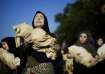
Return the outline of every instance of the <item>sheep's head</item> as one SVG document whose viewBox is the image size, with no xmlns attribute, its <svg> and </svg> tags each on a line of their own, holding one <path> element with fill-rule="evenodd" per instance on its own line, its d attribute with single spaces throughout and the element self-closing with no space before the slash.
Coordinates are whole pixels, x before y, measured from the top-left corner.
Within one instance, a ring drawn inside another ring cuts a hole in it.
<svg viewBox="0 0 105 74">
<path fill-rule="evenodd" d="M 29 41 L 31 38 L 31 33 L 33 29 L 32 26 L 29 25 L 29 24 L 23 23 L 21 23 L 15 26 L 13 26 L 13 31 L 14 29 L 16 36 L 15 34 L 16 38 L 16 42 L 18 47 L 21 43 L 20 37 L 21 38 L 23 38 L 25 42 L 29 42 Z"/>
<path fill-rule="evenodd" d="M 30 27 L 30 25 L 25 23 L 20 23 L 22 24 L 19 24 L 13 27 L 13 28 L 15 32 L 17 37 L 18 36 L 25 37 L 27 33 L 28 34 L 31 33 L 33 29 L 31 25 Z"/>
</svg>

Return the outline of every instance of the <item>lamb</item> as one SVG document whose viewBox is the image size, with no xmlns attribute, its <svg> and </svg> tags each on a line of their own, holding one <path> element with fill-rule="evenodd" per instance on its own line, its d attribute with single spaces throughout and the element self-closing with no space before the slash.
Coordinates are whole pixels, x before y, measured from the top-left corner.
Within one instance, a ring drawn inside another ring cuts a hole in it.
<svg viewBox="0 0 105 74">
<path fill-rule="evenodd" d="M 43 29 L 39 28 L 35 28 L 32 33 L 32 39 L 33 45 L 33 49 L 39 49 L 37 48 L 41 49 L 37 51 L 41 52 L 45 52 L 47 57 L 50 58 L 54 60 L 56 57 L 56 50 L 58 46 L 57 44 L 57 40 L 53 37 L 47 34 Z"/>
<path fill-rule="evenodd" d="M 102 45 L 102 46 L 98 48 L 97 53 L 99 55 L 100 61 L 104 60 L 105 58 L 105 44 Z"/>
<path fill-rule="evenodd" d="M 91 67 L 95 65 L 97 63 L 93 64 L 93 61 L 94 57 L 87 51 L 86 50 L 86 49 L 80 46 L 73 45 L 68 48 L 70 54 L 71 54 L 75 57 L 73 57 L 76 61 L 77 62 L 78 62 L 86 66 L 87 67 Z"/>
<path fill-rule="evenodd" d="M 13 26 L 14 32 L 15 30 L 16 38 L 15 36 L 16 40 L 16 47 L 19 47 L 21 44 L 21 38 L 23 38 L 24 42 L 28 42 L 27 43 L 31 42 L 31 33 L 33 29 L 32 26 L 28 25 L 30 24 L 25 23 L 21 23 L 15 26 Z"/>
<path fill-rule="evenodd" d="M 16 33 L 16 41 L 17 47 L 21 45 L 20 37 L 22 37 L 25 42 L 28 43 L 33 43 L 32 48 L 36 50 L 37 49 L 41 49 L 36 51 L 40 52 L 43 52 L 47 54 L 45 55 L 49 58 L 54 59 L 56 58 L 56 48 L 58 47 L 57 40 L 53 37 L 49 35 L 41 28 L 36 28 L 34 29 L 29 25 L 25 23 L 20 23 L 22 24 L 18 24 L 17 27 L 16 25 L 14 29 Z"/>
<path fill-rule="evenodd" d="M 18 68 L 16 67 L 20 65 L 20 61 L 19 57 L 15 57 L 14 54 L 13 54 L 2 48 L 0 48 L 0 60 L 5 64 L 12 69 L 12 70 Z"/>
</svg>

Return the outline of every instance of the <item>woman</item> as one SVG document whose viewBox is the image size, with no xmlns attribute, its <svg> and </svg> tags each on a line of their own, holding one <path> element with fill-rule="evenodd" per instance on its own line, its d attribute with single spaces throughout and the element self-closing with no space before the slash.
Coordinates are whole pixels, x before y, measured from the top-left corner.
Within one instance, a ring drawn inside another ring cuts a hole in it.
<svg viewBox="0 0 105 74">
<path fill-rule="evenodd" d="M 55 60 L 56 56 L 56 47 L 57 43 L 56 42 L 55 35 L 53 34 L 49 31 L 48 22 L 46 16 L 41 11 L 37 11 L 34 17 L 32 23 L 32 27 L 33 25 L 34 30 L 32 34 L 32 44 L 33 42 L 32 46 L 32 50 L 33 49 L 28 58 L 27 66 L 27 70 L 26 73 L 31 74 L 54 74 L 54 68 L 52 62 L 52 60 Z M 33 62 L 31 61 L 32 59 L 33 61 Z"/>
<path fill-rule="evenodd" d="M 97 49 L 103 45 L 104 43 L 104 39 L 101 37 L 100 37 L 96 39 L 96 47 Z"/>
<path fill-rule="evenodd" d="M 104 54 L 105 50 L 104 47 L 105 49 L 104 39 L 100 37 L 101 38 L 98 38 L 96 43 L 97 51 L 97 52 L 100 57 L 100 58 L 105 59 L 105 52 Z"/>
<path fill-rule="evenodd" d="M 78 39 L 78 40 L 75 44 L 75 45 L 84 47 L 87 51 L 91 53 L 93 57 L 94 56 L 95 57 L 97 53 L 96 52 L 96 47 L 95 49 L 93 42 L 94 44 L 93 39 L 90 33 L 86 31 L 84 31 L 80 33 Z"/>
<path fill-rule="evenodd" d="M 94 74 L 93 71 L 93 69 L 89 67 L 93 67 L 97 62 L 97 59 L 95 58 L 97 54 L 96 50 L 92 43 L 94 43 L 92 41 L 91 34 L 88 32 L 84 31 L 79 34 L 77 42 L 72 46 L 69 47 L 69 53 L 73 55 L 71 56 L 74 56 L 75 61 L 74 66 L 74 72 L 73 70 L 74 74 L 84 74 L 85 73 L 90 74 Z M 73 54 L 74 53 L 76 54 Z"/>
<path fill-rule="evenodd" d="M 105 72 L 105 70 L 102 68 L 105 67 L 105 52 L 104 54 L 105 50 L 105 47 L 104 38 L 101 36 L 97 38 L 96 41 L 97 54 L 99 55 L 99 62 L 96 66 L 95 69 L 96 73 L 104 74 Z"/>
<path fill-rule="evenodd" d="M 73 74 L 73 59 L 69 53 L 68 52 L 67 45 L 66 41 L 63 41 L 61 47 L 62 50 L 61 51 L 63 59 L 63 64 L 62 62 L 63 66 L 64 72 L 63 74 Z"/>
<path fill-rule="evenodd" d="M 1 73 L 2 74 L 17 74 L 17 68 L 20 64 L 20 58 L 16 56 L 16 52 L 15 41 L 14 37 L 5 37 L 7 38 L 3 38 L 1 41 L 2 45 L 2 47 L 0 51 L 0 58 L 2 63 L 3 63 L 1 67 L 2 67 L 1 70 L 0 74 Z M 2 71 L 2 69 L 3 69 L 3 70 Z"/>
</svg>

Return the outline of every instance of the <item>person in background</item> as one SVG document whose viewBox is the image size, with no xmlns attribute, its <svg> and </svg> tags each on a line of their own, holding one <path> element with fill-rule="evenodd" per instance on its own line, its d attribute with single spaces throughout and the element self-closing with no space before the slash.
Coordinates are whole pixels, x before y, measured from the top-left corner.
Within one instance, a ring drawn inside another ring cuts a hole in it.
<svg viewBox="0 0 105 74">
<path fill-rule="evenodd" d="M 102 36 L 99 36 L 96 40 L 96 44 L 97 52 L 99 56 L 99 63 L 95 65 L 97 66 L 94 67 L 94 74 L 97 73 L 104 74 L 105 72 L 105 70 L 102 68 L 105 67 L 105 52 L 104 54 L 105 50 L 105 46 L 104 39 Z"/>
<path fill-rule="evenodd" d="M 74 67 L 73 74 L 85 74 L 85 73 L 89 74 L 93 74 L 93 69 L 90 67 L 94 67 L 92 66 L 96 65 L 97 61 L 96 60 L 98 59 L 95 58 L 97 55 L 96 49 L 94 45 L 92 43 L 94 42 L 91 41 L 92 37 L 91 39 L 92 36 L 90 32 L 86 31 L 83 31 L 79 33 L 77 42 L 73 45 L 68 48 L 70 54 L 72 54 L 72 56 L 75 56 L 74 61 Z M 75 52 L 73 53 L 77 53 L 75 55 L 71 53 Z M 74 51 L 72 52 L 70 51 Z M 83 58 L 80 58 L 81 57 Z"/>
<path fill-rule="evenodd" d="M 100 37 L 96 39 L 96 47 L 97 49 L 103 45 L 104 43 L 104 39 L 101 37 Z"/>
<path fill-rule="evenodd" d="M 73 59 L 71 55 L 69 53 L 67 48 L 67 44 L 66 41 L 63 41 L 61 47 L 61 51 L 64 63 L 63 62 L 63 66 L 64 74 L 73 74 Z"/>
<path fill-rule="evenodd" d="M 19 57 L 16 56 L 15 53 L 16 55 L 16 50 L 14 37 L 6 37 L 1 40 L 2 47 L 0 51 L 0 57 L 2 64 L 2 66 L 0 67 L 2 67 L 0 71 L 2 71 L 0 73 L 3 74 L 17 74 L 17 68 L 20 64 L 20 60 Z"/>
</svg>

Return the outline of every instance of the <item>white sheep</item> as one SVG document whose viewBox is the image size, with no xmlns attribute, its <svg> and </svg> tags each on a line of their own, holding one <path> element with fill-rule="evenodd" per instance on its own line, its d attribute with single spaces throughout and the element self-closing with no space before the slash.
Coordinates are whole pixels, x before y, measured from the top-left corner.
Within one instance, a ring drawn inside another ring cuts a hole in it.
<svg viewBox="0 0 105 74">
<path fill-rule="evenodd" d="M 35 45 L 36 49 L 38 47 L 51 46 L 55 44 L 56 44 L 56 39 L 53 37 L 47 34 L 44 30 L 40 28 L 37 28 L 33 30 L 32 35 L 32 41 Z M 34 47 L 34 46 L 33 45 L 33 47 Z"/>
<path fill-rule="evenodd" d="M 12 69 L 16 69 L 18 65 L 19 67 L 20 64 L 20 58 L 19 57 L 15 57 L 14 54 L 13 54 L 2 48 L 0 48 L 0 60 L 5 64 Z"/>
<path fill-rule="evenodd" d="M 42 50 L 37 50 L 37 51 L 46 53 L 46 55 L 48 58 L 55 59 L 56 55 L 56 50 L 58 46 L 57 41 L 56 39 L 48 34 L 41 28 L 36 28 L 34 29 L 29 25 L 25 23 L 21 23 L 21 24 L 16 25 L 14 29 L 16 33 L 16 45 L 17 47 L 21 45 L 20 37 L 22 37 L 23 38 L 25 42 L 30 43 L 30 42 L 33 43 L 32 48 L 35 49 L 40 49 Z M 44 48 L 41 47 L 48 47 L 43 49 Z"/>
<path fill-rule="evenodd" d="M 94 59 L 92 55 L 84 48 L 80 46 L 73 45 L 68 48 L 69 52 L 69 53 L 73 55 L 75 60 L 80 63 L 87 67 L 90 67 L 94 65 L 93 59 Z"/>
<path fill-rule="evenodd" d="M 16 47 L 18 47 L 22 44 L 19 43 L 21 43 L 20 38 L 21 36 L 23 38 L 25 42 L 30 42 L 31 40 L 31 34 L 33 30 L 32 26 L 28 25 L 30 24 L 23 23 L 21 23 L 13 27 L 14 30 L 16 35 Z"/>
<path fill-rule="evenodd" d="M 105 59 L 105 44 L 102 45 L 102 46 L 98 48 L 97 53 L 98 54 L 100 59 L 101 59 L 101 61 Z"/>
<path fill-rule="evenodd" d="M 32 35 L 33 49 L 41 49 L 37 51 L 41 52 L 45 52 L 47 57 L 53 59 L 53 61 L 56 57 L 56 51 L 58 44 L 57 45 L 57 40 L 53 37 L 48 34 L 41 28 L 35 28 L 32 32 L 31 37 Z M 43 48 L 44 46 L 45 48 Z M 46 48 L 46 47 L 47 47 L 48 48 Z"/>
</svg>

